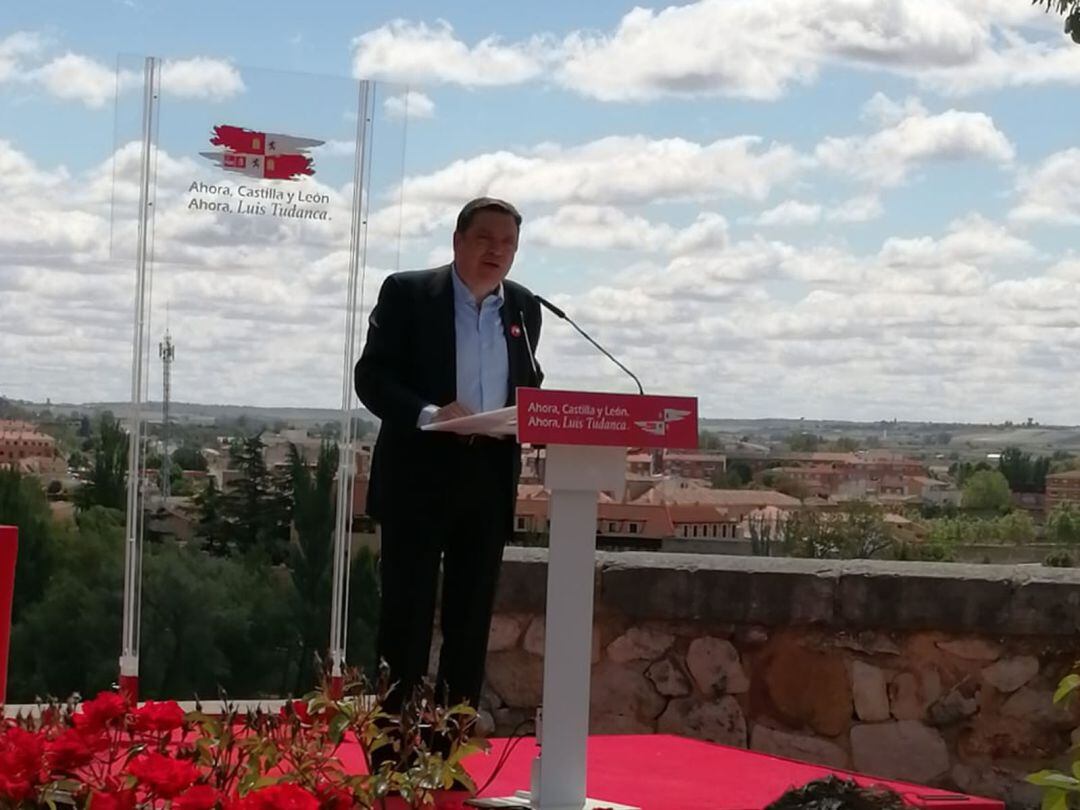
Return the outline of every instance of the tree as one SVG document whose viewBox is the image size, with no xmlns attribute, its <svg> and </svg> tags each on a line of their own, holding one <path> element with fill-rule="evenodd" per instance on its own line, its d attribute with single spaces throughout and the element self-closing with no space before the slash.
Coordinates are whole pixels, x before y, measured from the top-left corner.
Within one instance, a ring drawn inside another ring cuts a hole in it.
<svg viewBox="0 0 1080 810">
<path fill-rule="evenodd" d="M 13 620 L 17 620 L 26 607 L 40 597 L 50 577 L 53 536 L 50 506 L 36 478 L 22 476 L 17 470 L 0 469 L 0 525 L 12 525 L 18 528 L 18 547 L 13 604 Z"/>
<path fill-rule="evenodd" d="M 263 456 L 264 445 L 260 434 L 234 440 L 230 447 L 230 455 L 233 467 L 240 476 L 230 484 L 223 497 L 222 506 L 226 541 L 242 553 L 256 552 L 268 554 L 275 562 L 284 560 L 288 529 L 288 511 L 286 501 L 282 494 L 276 491 Z"/>
<path fill-rule="evenodd" d="M 118 511 L 92 505 L 79 513 L 76 530 L 57 539 L 55 568 L 40 599 L 29 606 L 12 630 L 11 664 L 8 698 L 15 702 L 32 702 L 36 696 L 52 695 L 65 697 L 75 692 L 88 696 L 108 688 L 117 676 L 117 644 L 121 630 L 123 573 L 123 515 Z"/>
<path fill-rule="evenodd" d="M 1045 5 L 1048 12 L 1055 11 L 1065 17 L 1064 32 L 1072 37 L 1074 42 L 1080 44 L 1080 0 L 1033 0 L 1034 4 L 1041 6 Z"/>
<path fill-rule="evenodd" d="M 87 415 L 83 414 L 80 420 L 80 425 L 77 434 L 79 437 L 84 439 L 92 437 L 93 433 L 91 421 Z"/>
<path fill-rule="evenodd" d="M 787 445 L 792 452 L 814 452 L 818 450 L 821 442 L 820 437 L 810 433 L 802 432 L 789 435 L 786 441 Z"/>
<path fill-rule="evenodd" d="M 75 503 L 81 509 L 86 509 L 96 505 L 124 511 L 126 507 L 129 437 L 115 417 L 106 411 L 99 419 L 98 434 L 93 446 L 94 460 L 89 482 L 80 487 L 76 494 Z"/>
<path fill-rule="evenodd" d="M 1030 453 L 1025 453 L 1015 446 L 1004 449 L 999 459 L 998 469 L 1007 479 L 1011 490 L 1015 492 L 1045 492 L 1045 478 L 1050 469 L 1051 459 L 1044 457 L 1033 457 Z"/>
<path fill-rule="evenodd" d="M 1026 544 L 1035 541 L 1035 525 L 1030 515 L 1026 512 L 1019 510 L 999 518 L 997 522 L 998 535 L 1002 542 L 1017 544 Z"/>
<path fill-rule="evenodd" d="M 290 548 L 289 569 L 295 592 L 295 609 L 300 641 L 300 655 L 294 692 L 309 687 L 313 678 L 312 659 L 315 652 L 325 648 L 330 616 L 332 565 L 335 518 L 334 485 L 338 462 L 337 446 L 324 439 L 321 445 L 314 471 L 308 468 L 295 445 L 289 444 L 290 480 L 293 502 L 292 510 L 296 541 Z"/>
<path fill-rule="evenodd" d="M 722 450 L 724 446 L 722 441 L 719 435 L 711 431 L 705 431 L 699 432 L 699 448 L 703 450 Z"/>
<path fill-rule="evenodd" d="M 202 549 L 214 556 L 228 556 L 229 550 L 224 517 L 222 513 L 223 498 L 213 476 L 208 478 L 206 487 L 193 498 L 199 509 L 199 518 L 195 533 L 196 537 L 200 540 Z"/>
<path fill-rule="evenodd" d="M 1047 537 L 1053 542 L 1063 544 L 1074 545 L 1080 543 L 1080 511 L 1073 504 L 1063 503 L 1055 507 L 1050 513 L 1047 520 Z"/>
<path fill-rule="evenodd" d="M 206 471 L 208 468 L 208 464 L 199 447 L 188 445 L 182 445 L 171 452 L 171 461 L 173 466 L 182 470 Z"/>
<path fill-rule="evenodd" d="M 833 442 L 833 449 L 837 452 L 853 452 L 860 449 L 860 443 L 856 439 L 849 437 L 842 437 Z"/>
<path fill-rule="evenodd" d="M 980 470 L 970 477 L 964 487 L 962 497 L 962 506 L 967 509 L 992 511 L 1004 511 L 1009 508 L 1011 501 L 1011 495 L 1008 481 L 1000 471 Z"/>
<path fill-rule="evenodd" d="M 986 462 L 981 461 L 977 463 L 965 462 L 956 462 L 949 466 L 949 474 L 953 479 L 958 487 L 964 487 L 968 479 L 977 472 L 992 469 Z"/>
</svg>

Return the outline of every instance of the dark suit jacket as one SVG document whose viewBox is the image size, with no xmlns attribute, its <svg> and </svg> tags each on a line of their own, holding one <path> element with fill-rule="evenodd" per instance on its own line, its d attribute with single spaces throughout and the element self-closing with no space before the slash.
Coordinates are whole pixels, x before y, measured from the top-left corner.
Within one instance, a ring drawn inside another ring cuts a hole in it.
<svg viewBox="0 0 1080 810">
<path fill-rule="evenodd" d="M 366 343 L 355 369 L 355 388 L 362 403 L 382 421 L 373 456 L 368 496 L 368 513 L 377 520 L 382 520 L 396 508 L 417 510 L 425 496 L 452 481 L 462 445 L 456 436 L 420 431 L 417 427 L 419 413 L 427 405 L 444 406 L 456 400 L 456 357 L 454 297 L 450 265 L 435 269 L 397 273 L 386 278 L 370 317 Z M 501 314 L 507 343 L 509 372 L 507 405 L 515 404 L 516 387 L 540 386 L 543 376 L 529 349 L 535 352 L 541 329 L 541 309 L 533 294 L 521 285 L 506 279 Z M 505 470 L 506 491 L 496 494 L 514 501 L 520 469 L 520 449 L 517 442 L 507 440 L 492 447 L 492 463 Z"/>
</svg>

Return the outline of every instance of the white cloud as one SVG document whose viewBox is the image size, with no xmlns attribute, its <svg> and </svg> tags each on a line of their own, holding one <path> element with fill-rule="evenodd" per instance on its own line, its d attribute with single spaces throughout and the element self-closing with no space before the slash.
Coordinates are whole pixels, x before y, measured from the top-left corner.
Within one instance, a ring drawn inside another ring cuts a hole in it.
<svg viewBox="0 0 1080 810">
<path fill-rule="evenodd" d="M 568 205 L 525 225 L 524 238 L 528 245 L 568 249 L 617 250 L 658 253 L 680 256 L 708 250 L 723 249 L 727 244 L 727 222 L 721 215 L 709 212 L 700 213 L 694 222 L 684 228 L 678 228 L 666 223 L 655 223 L 640 214 L 632 214 L 613 206 Z"/>
<path fill-rule="evenodd" d="M 884 214 L 884 209 L 879 197 L 875 194 L 868 194 L 854 197 L 847 200 L 834 207 L 826 213 L 826 219 L 830 221 L 848 223 L 866 222 L 880 217 Z"/>
<path fill-rule="evenodd" d="M 920 107 L 910 107 L 905 110 L 905 117 L 869 136 L 831 137 L 824 139 L 817 147 L 815 153 L 821 165 L 835 171 L 849 174 L 864 181 L 888 185 L 896 185 L 903 182 L 916 165 L 932 161 L 979 159 L 1006 164 L 1013 161 L 1016 148 L 985 113 L 951 110 L 932 116 Z M 872 104 L 879 110 L 884 106 L 877 95 Z"/>
<path fill-rule="evenodd" d="M 182 60 L 167 60 L 162 64 L 161 79 L 161 88 L 163 93 L 182 98 L 205 100 L 215 102 L 226 100 L 244 92 L 245 86 L 240 73 L 234 66 L 222 60 L 204 57 L 196 57 Z"/>
<path fill-rule="evenodd" d="M 396 20 L 383 26 L 360 35 L 353 40 L 353 74 L 358 78 L 414 83 L 419 82 L 447 82 L 470 86 L 491 86 L 518 83 L 538 76 L 542 68 L 542 50 L 539 42 L 503 46 L 496 37 L 488 37 L 469 47 L 455 37 L 451 26 L 443 21 L 433 25 Z"/>
<path fill-rule="evenodd" d="M 389 116 L 393 118 L 409 118 L 422 119 L 434 117 L 435 104 L 428 96 L 420 92 L 411 90 L 404 93 L 387 98 L 384 104 L 384 108 Z"/>
<path fill-rule="evenodd" d="M 405 179 L 405 198 L 411 201 L 457 203 L 471 196 L 491 194 L 520 203 L 541 202 L 592 204 L 596 205 L 671 200 L 704 200 L 730 196 L 762 200 L 774 186 L 784 183 L 800 171 L 802 161 L 792 148 L 774 144 L 766 145 L 754 137 L 738 137 L 702 144 L 679 138 L 654 140 L 641 136 L 613 136 L 571 147 L 548 144 L 523 152 L 498 151 L 456 161 L 432 174 Z"/>
<path fill-rule="evenodd" d="M 25 63 L 36 57 L 44 50 L 46 43 L 45 38 L 36 32 L 18 31 L 0 39 L 0 82 L 16 78 L 23 72 Z"/>
<path fill-rule="evenodd" d="M 805 203 L 797 200 L 788 200 L 748 220 L 760 226 L 775 226 L 808 225 L 815 224 L 821 219 L 822 209 L 821 205 Z"/>
<path fill-rule="evenodd" d="M 1057 224 L 1080 224 L 1080 148 L 1071 148 L 1053 154 L 1042 161 L 1034 170 L 1023 173 L 1018 181 L 1019 202 L 1010 213 L 1011 218 L 1018 221 Z"/>
<path fill-rule="evenodd" d="M 585 96 L 605 101 L 641 101 L 664 97 L 693 98 L 716 96 L 766 100 L 778 99 L 795 86 L 815 82 L 824 68 L 834 65 L 888 71 L 940 92 L 965 93 L 991 88 L 1080 80 L 1080 53 L 1055 30 L 1056 17 L 1008 0 L 837 0 L 702 0 L 655 9 L 638 7 L 626 13 L 610 31 L 573 31 L 561 38 L 549 33 L 509 44 L 490 36 L 470 45 L 457 37 L 449 25 L 397 20 L 355 38 L 354 74 L 361 77 L 405 81 L 451 82 L 468 86 L 500 85 L 547 78 Z"/>
<path fill-rule="evenodd" d="M 118 73 L 93 60 L 81 55 L 69 52 L 36 69 L 33 74 L 50 94 L 60 99 L 78 101 L 92 108 L 100 108 L 115 98 L 119 84 L 123 89 L 133 77 L 126 73 Z"/>
</svg>

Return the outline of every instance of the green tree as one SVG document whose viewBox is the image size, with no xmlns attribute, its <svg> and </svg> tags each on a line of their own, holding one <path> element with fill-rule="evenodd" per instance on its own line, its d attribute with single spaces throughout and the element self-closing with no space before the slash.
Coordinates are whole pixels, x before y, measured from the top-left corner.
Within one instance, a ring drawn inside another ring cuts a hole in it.
<svg viewBox="0 0 1080 810">
<path fill-rule="evenodd" d="M 1045 5 L 1048 11 L 1055 11 L 1065 17 L 1064 32 L 1069 35 L 1075 43 L 1080 44 L 1080 0 L 1033 0 L 1034 4 L 1041 6 Z"/>
<path fill-rule="evenodd" d="M 821 442 L 820 437 L 814 434 L 805 432 L 791 434 L 786 440 L 786 443 L 792 452 L 814 452 L 819 449 Z"/>
<path fill-rule="evenodd" d="M 106 411 L 99 419 L 98 433 L 93 446 L 94 462 L 89 481 L 77 491 L 75 501 L 79 509 L 86 509 L 96 505 L 123 511 L 126 507 L 129 437 L 115 417 Z"/>
<path fill-rule="evenodd" d="M 850 437 L 842 437 L 833 442 L 832 449 L 837 452 L 853 452 L 860 449 L 860 444 L 858 440 Z"/>
<path fill-rule="evenodd" d="M 1008 481 L 1000 471 L 980 470 L 972 475 L 965 484 L 962 495 L 962 506 L 967 509 L 992 511 L 1004 511 L 1009 508 L 1011 501 L 1011 495 Z"/>
<path fill-rule="evenodd" d="M 202 453 L 200 448 L 192 445 L 182 445 L 171 452 L 171 459 L 173 466 L 182 470 L 206 471 L 209 467 L 206 459 Z"/>
<path fill-rule="evenodd" d="M 278 492 L 266 466 L 263 454 L 264 445 L 259 434 L 235 440 L 230 447 L 231 466 L 240 474 L 225 491 L 221 510 L 224 521 L 225 537 L 229 545 L 243 553 L 264 553 L 277 563 L 284 559 L 288 533 L 287 493 Z"/>
<path fill-rule="evenodd" d="M 949 466 L 949 474 L 953 479 L 958 487 L 963 488 L 970 477 L 977 472 L 992 469 L 986 462 L 981 461 L 977 463 L 967 462 L 956 462 Z"/>
<path fill-rule="evenodd" d="M 1051 460 L 1045 457 L 1033 457 L 1030 453 L 1025 453 L 1015 446 L 1004 449 L 999 459 L 998 469 L 1007 479 L 1010 489 L 1015 492 L 1045 492 L 1045 478 L 1050 468 Z"/>
<path fill-rule="evenodd" d="M 215 696 L 222 690 L 236 696 L 286 695 L 287 680 L 295 667 L 289 608 L 288 583 L 265 565 L 250 565 L 237 558 L 213 558 L 191 547 L 183 548 L 171 541 L 148 547 L 144 567 L 141 661 L 142 690 L 149 697 L 164 698 Z"/>
<path fill-rule="evenodd" d="M 78 514 L 77 529 L 59 534 L 55 555 L 56 565 L 41 598 L 28 607 L 12 631 L 9 697 L 13 702 L 32 702 L 36 696 L 66 697 L 74 692 L 90 696 L 107 687 L 116 679 L 122 613 L 123 545 L 124 518 L 122 512 L 92 505 Z"/>
<path fill-rule="evenodd" d="M 50 577 L 53 533 L 50 507 L 37 479 L 23 476 L 16 470 L 0 469 L 0 524 L 16 526 L 18 530 L 18 545 L 13 603 L 13 621 L 17 621 L 28 605 L 40 598 Z"/>
<path fill-rule="evenodd" d="M 295 612 L 300 642 L 300 655 L 294 692 L 309 688 L 313 679 L 313 655 L 326 648 L 330 614 L 333 547 L 335 519 L 335 478 L 338 462 L 337 446 L 324 439 L 313 471 L 309 469 L 295 445 L 290 444 L 290 479 L 293 502 L 292 510 L 296 541 L 290 548 L 289 569 L 295 592 Z"/>
<path fill-rule="evenodd" d="M 201 544 L 203 550 L 215 556 L 226 556 L 229 552 L 228 541 L 223 511 L 223 497 L 217 486 L 215 477 L 210 476 L 207 481 L 207 486 L 193 498 L 199 510 L 199 518 L 195 533 Z"/>
<path fill-rule="evenodd" d="M 699 432 L 699 448 L 703 450 L 722 450 L 724 446 L 723 442 L 720 436 L 714 432 L 705 430 Z"/>
<path fill-rule="evenodd" d="M 81 439 L 91 438 L 93 434 L 91 421 L 87 415 L 83 414 L 80 420 L 80 425 L 77 434 Z"/>
<path fill-rule="evenodd" d="M 1074 545 L 1080 543 L 1080 509 L 1071 504 L 1064 503 L 1054 507 L 1047 519 L 1047 537 L 1053 542 L 1063 544 Z"/>
<path fill-rule="evenodd" d="M 1035 525 L 1030 515 L 1026 511 L 1018 510 L 998 518 L 997 522 L 999 538 L 1002 542 L 1016 544 L 1026 544 L 1035 541 Z"/>
</svg>

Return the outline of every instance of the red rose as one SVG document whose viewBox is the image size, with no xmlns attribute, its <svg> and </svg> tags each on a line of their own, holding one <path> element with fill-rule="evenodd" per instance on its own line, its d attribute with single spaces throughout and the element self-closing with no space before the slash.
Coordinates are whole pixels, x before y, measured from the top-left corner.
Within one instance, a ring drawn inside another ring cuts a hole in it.
<svg viewBox="0 0 1080 810">
<path fill-rule="evenodd" d="M 136 732 L 159 733 L 168 732 L 180 728 L 183 724 L 185 715 L 183 709 L 174 701 L 157 702 L 149 701 L 134 712 L 134 725 Z"/>
<path fill-rule="evenodd" d="M 300 721 L 304 725 L 312 725 L 313 719 L 308 708 L 308 702 L 304 700 L 293 700 L 289 704 L 282 706 L 280 713 L 284 717 L 289 718 L 294 714 Z"/>
<path fill-rule="evenodd" d="M 221 798 L 220 792 L 212 786 L 204 784 L 199 784 L 193 786 L 175 798 L 172 803 L 172 810 L 211 810 L 217 805 Z"/>
<path fill-rule="evenodd" d="M 39 736 L 16 726 L 9 726 L 0 737 L 0 799 L 6 799 L 15 805 L 30 798 L 38 785 L 47 780 L 44 765 L 44 739 Z"/>
<path fill-rule="evenodd" d="M 321 810 L 350 810 L 354 805 L 354 798 L 350 792 L 343 787 L 324 782 L 316 787 L 315 792 L 319 802 Z"/>
<path fill-rule="evenodd" d="M 319 802 L 311 793 L 297 785 L 287 783 L 269 786 L 252 792 L 243 797 L 235 806 L 237 810 L 319 810 Z"/>
<path fill-rule="evenodd" d="M 103 736 L 87 734 L 77 728 L 68 728 L 57 737 L 45 745 L 49 761 L 53 769 L 64 772 L 69 772 L 88 764 L 92 761 L 94 754 L 106 747 L 109 743 Z"/>
<path fill-rule="evenodd" d="M 127 769 L 129 774 L 133 776 L 151 792 L 162 798 L 171 799 L 192 785 L 200 775 L 196 766 L 192 762 L 178 760 L 156 753 L 146 753 L 131 762 Z"/>
<path fill-rule="evenodd" d="M 103 730 L 111 724 L 123 717 L 127 709 L 127 702 L 123 696 L 114 692 L 101 692 L 96 698 L 83 704 L 82 711 L 74 716 L 74 720 L 76 727 L 89 732 L 95 732 Z"/>
<path fill-rule="evenodd" d="M 95 791 L 91 796 L 87 810 L 134 810 L 136 803 L 135 791 L 131 789 L 106 792 Z"/>
</svg>

